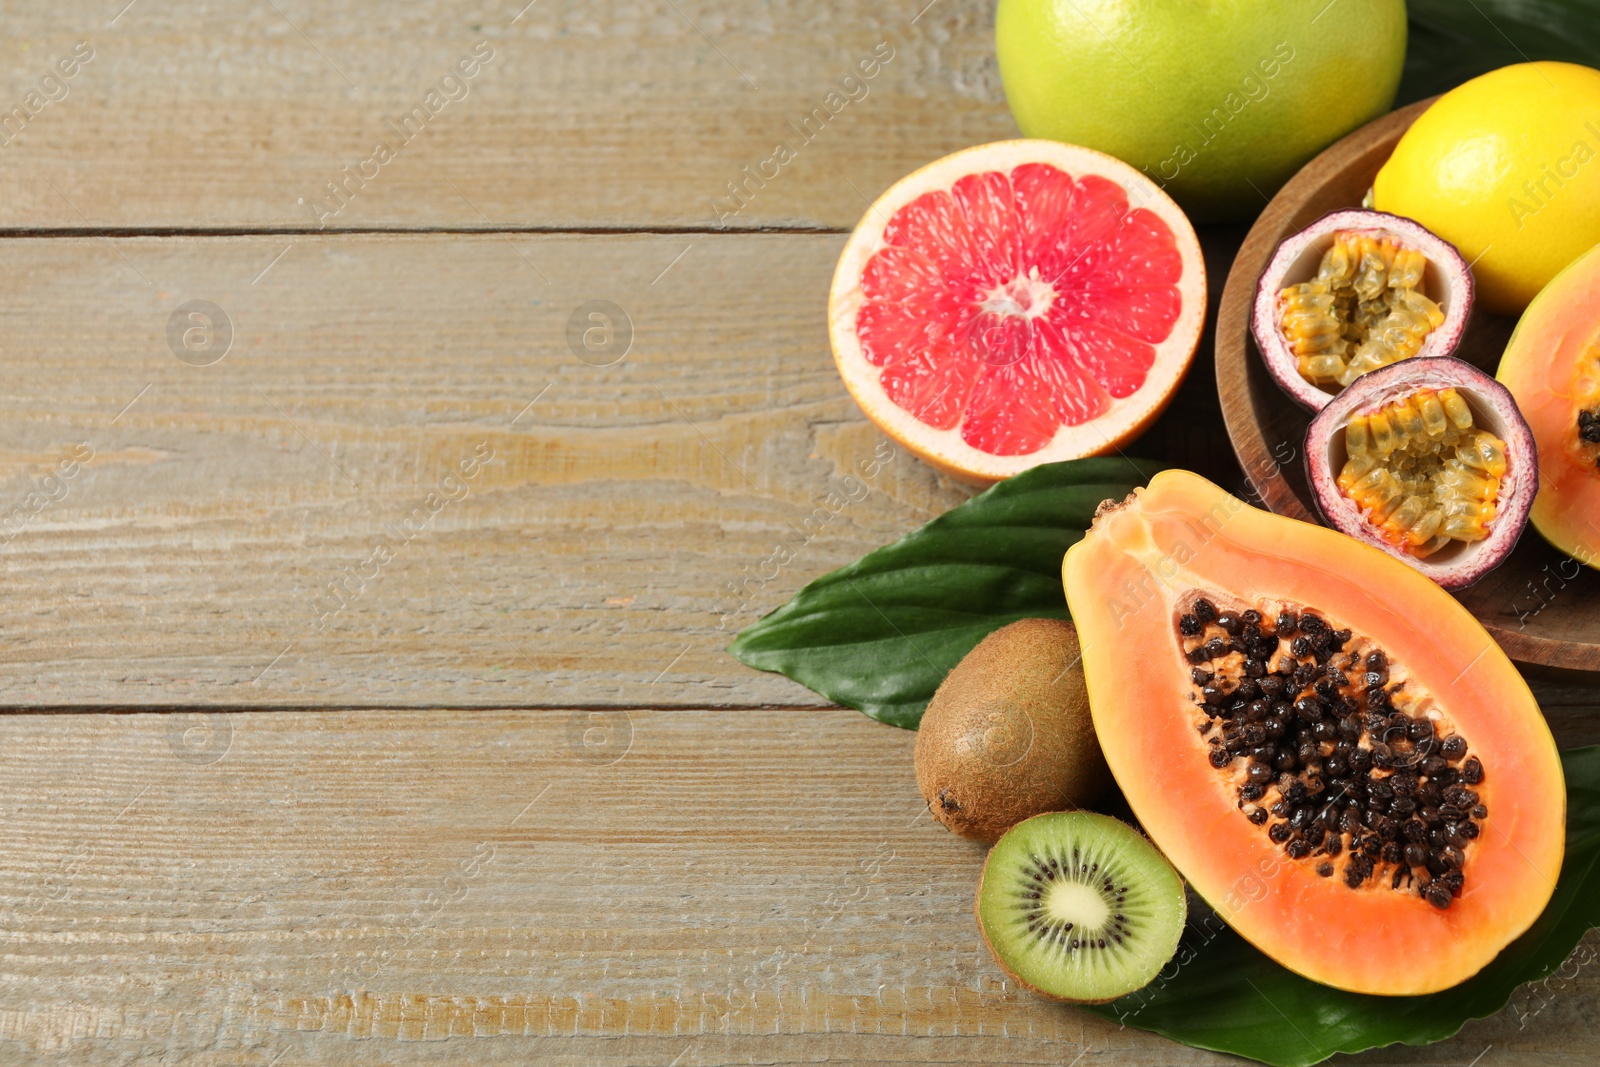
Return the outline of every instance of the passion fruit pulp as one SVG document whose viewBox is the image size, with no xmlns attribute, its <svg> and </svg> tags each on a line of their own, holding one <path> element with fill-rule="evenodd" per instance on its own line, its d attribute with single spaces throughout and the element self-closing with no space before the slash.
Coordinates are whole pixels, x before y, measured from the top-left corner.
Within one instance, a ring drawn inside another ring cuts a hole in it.
<svg viewBox="0 0 1600 1067">
<path fill-rule="evenodd" d="M 1509 392 L 1492 378 L 1463 361 L 1447 358 L 1414 358 L 1364 375 L 1321 410 L 1306 432 L 1306 465 L 1318 509 L 1329 525 L 1400 558 L 1447 589 L 1464 589 L 1505 560 L 1521 538 L 1540 478 L 1534 438 Z"/>
<path fill-rule="evenodd" d="M 1472 307 L 1473 285 L 1470 269 L 1454 247 L 1411 220 L 1363 209 L 1332 212 L 1282 243 L 1260 279 L 1252 317 L 1252 331 L 1265 364 L 1281 388 L 1312 411 L 1320 409 L 1362 375 L 1404 359 L 1449 355 L 1459 344 Z"/>
</svg>

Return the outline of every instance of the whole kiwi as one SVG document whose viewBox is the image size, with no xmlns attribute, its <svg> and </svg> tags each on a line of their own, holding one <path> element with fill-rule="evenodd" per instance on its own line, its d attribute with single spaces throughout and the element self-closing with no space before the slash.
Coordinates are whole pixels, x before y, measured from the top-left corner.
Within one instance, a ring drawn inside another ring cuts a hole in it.
<svg viewBox="0 0 1600 1067">
<path fill-rule="evenodd" d="M 1021 620 L 996 630 L 971 650 L 945 678 L 925 711 L 915 745 L 915 765 L 919 786 L 934 816 L 950 830 L 974 840 L 993 843 L 1012 826 L 1037 814 L 1086 807 L 1101 798 L 1112 780 L 1093 729 L 1075 627 L 1068 621 L 1035 618 Z"/>
</svg>

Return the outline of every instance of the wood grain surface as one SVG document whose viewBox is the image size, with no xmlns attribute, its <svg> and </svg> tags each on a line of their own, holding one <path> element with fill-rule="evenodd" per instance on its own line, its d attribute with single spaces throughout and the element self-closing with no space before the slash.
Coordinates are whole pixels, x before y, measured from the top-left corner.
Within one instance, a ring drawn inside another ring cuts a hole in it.
<svg viewBox="0 0 1600 1067">
<path fill-rule="evenodd" d="M 168 715 L 16 715 L 0 721 L 7 761 L 5 898 L 26 924 L 4 944 L 0 1044 L 6 1062 L 265 1064 L 397 1062 L 715 1064 L 760 1062 L 1201 1064 L 1223 1060 L 1010 988 L 977 938 L 969 906 L 983 850 L 940 829 L 925 812 L 911 770 L 911 736 L 843 710 L 512 710 Z M 1501 1062 L 1575 1064 L 1576 1041 L 1589 1030 L 1600 981 L 1586 971 L 1534 1015 L 1531 1001 L 1431 1049 L 1375 1053 L 1364 1062 L 1466 1064 L 1490 1045 Z"/>
<path fill-rule="evenodd" d="M 273 0 L 257 6 L 114 0 L 0 10 L 0 568 L 6 599 L 0 693 L 0 1064 L 631 1064 L 838 1063 L 1209 1064 L 1227 1060 L 1010 989 L 979 943 L 969 907 L 982 852 L 935 827 L 916 793 L 909 734 L 874 723 L 723 653 L 735 632 L 818 576 L 942 513 L 971 493 L 898 452 L 870 479 L 858 467 L 882 442 L 837 381 L 823 322 L 832 263 L 867 202 L 900 175 L 956 147 L 1012 135 L 991 53 L 992 2 L 537 0 L 503 7 Z M 1540 1007 L 1529 996 L 1439 1047 L 1375 1051 L 1362 1063 L 1573 1064 L 1588 1058 L 1600 988 L 1587 971 Z M 1248 489 L 1227 447 L 1210 361 L 1204 358 L 1137 451 Z M 1600 742 L 1592 688 L 1535 680 L 1562 743 Z M 1239 227 L 1203 235 L 1214 294 L 1244 234 Z M 427 120 L 359 183 L 377 141 L 417 106 Z M 750 182 L 780 140 L 799 150 L 775 177 Z M 776 576 L 759 570 L 778 543 L 796 555 Z"/>
<path fill-rule="evenodd" d="M 0 114 L 38 99 L 36 112 L 0 137 L 0 227 L 82 229 L 497 227 L 733 228 L 854 226 L 872 197 L 908 171 L 959 147 L 1017 135 L 1004 103 L 992 53 L 992 2 L 718 0 L 511 0 L 489 7 L 432 1 L 409 4 L 280 0 L 257 4 L 71 0 L 63 4 L 10 6 L 0 15 Z M 55 72 L 81 41 L 93 54 L 70 79 Z M 763 168 L 780 143 L 791 147 L 792 162 Z M 730 181 L 744 189 L 744 205 L 729 200 Z M 377 145 L 388 144 L 393 159 L 375 159 Z"/>
<path fill-rule="evenodd" d="M 818 575 L 928 520 L 968 494 L 898 453 L 870 480 L 857 467 L 881 442 L 841 389 L 823 330 L 826 285 L 842 239 L 831 235 L 646 236 L 367 235 L 307 238 L 14 239 L 0 244 L 14 288 L 0 319 L 7 385 L 0 401 L 0 514 L 23 512 L 0 536 L 20 641 L 0 668 L 0 700 L 12 704 L 770 704 L 818 703 L 805 689 L 743 667 L 721 651 L 736 631 Z M 175 307 L 207 298 L 232 321 L 232 349 L 208 367 L 176 359 L 165 336 Z M 579 358 L 568 344 L 567 319 L 591 299 L 610 300 L 633 325 L 629 352 L 620 318 L 609 350 Z M 28 503 L 63 459 L 86 447 L 93 455 L 36 510 Z M 801 544 L 791 568 L 763 582 L 759 565 L 777 542 Z"/>
</svg>

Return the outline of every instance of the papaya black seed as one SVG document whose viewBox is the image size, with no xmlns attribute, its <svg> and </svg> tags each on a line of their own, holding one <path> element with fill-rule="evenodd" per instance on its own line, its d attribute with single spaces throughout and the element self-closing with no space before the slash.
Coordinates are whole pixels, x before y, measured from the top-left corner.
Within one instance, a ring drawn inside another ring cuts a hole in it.
<svg viewBox="0 0 1600 1067">
<path fill-rule="evenodd" d="M 1316 871 L 1319 876 L 1326 878 L 1332 876 L 1334 872 L 1334 868 L 1332 864 L 1327 862 L 1323 862 L 1316 867 Z"/>
<path fill-rule="evenodd" d="M 1323 703 L 1315 697 L 1305 696 L 1295 702 L 1294 707 L 1297 714 L 1304 720 L 1308 722 L 1314 722 L 1323 717 L 1325 712 Z"/>
<path fill-rule="evenodd" d="M 1395 889 L 1406 883 L 1451 899 L 1462 892 L 1465 848 L 1481 834 L 1476 820 L 1488 815 L 1471 786 L 1483 780 L 1482 761 L 1467 756 L 1467 742 L 1418 712 L 1402 684 L 1390 686 L 1390 663 L 1380 649 L 1347 651 L 1352 633 L 1334 629 L 1319 615 L 1279 612 L 1274 630 L 1254 608 L 1222 608 L 1204 597 L 1177 620 L 1180 653 L 1192 642 L 1190 678 L 1199 691 L 1197 705 L 1207 716 L 1196 727 L 1208 738 L 1210 762 L 1219 770 L 1235 767 L 1238 808 L 1292 859 L 1346 854 L 1345 881 L 1354 888 L 1379 874 Z M 1318 873 L 1330 877 L 1335 864 L 1323 862 Z"/>
</svg>

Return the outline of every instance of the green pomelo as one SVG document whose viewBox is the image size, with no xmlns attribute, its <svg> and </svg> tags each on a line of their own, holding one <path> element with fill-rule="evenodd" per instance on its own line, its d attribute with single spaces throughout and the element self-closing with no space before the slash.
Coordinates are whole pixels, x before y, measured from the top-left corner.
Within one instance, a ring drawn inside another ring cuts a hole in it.
<svg viewBox="0 0 1600 1067">
<path fill-rule="evenodd" d="M 1023 135 L 1078 144 L 1111 154 L 1142 170 L 1179 202 L 1197 222 L 1254 219 L 1274 192 L 1321 149 L 1391 108 L 1401 75 L 1407 40 L 1404 0 L 1182 0 L 1000 0 L 996 24 L 998 61 L 1010 107 Z"/>
</svg>

